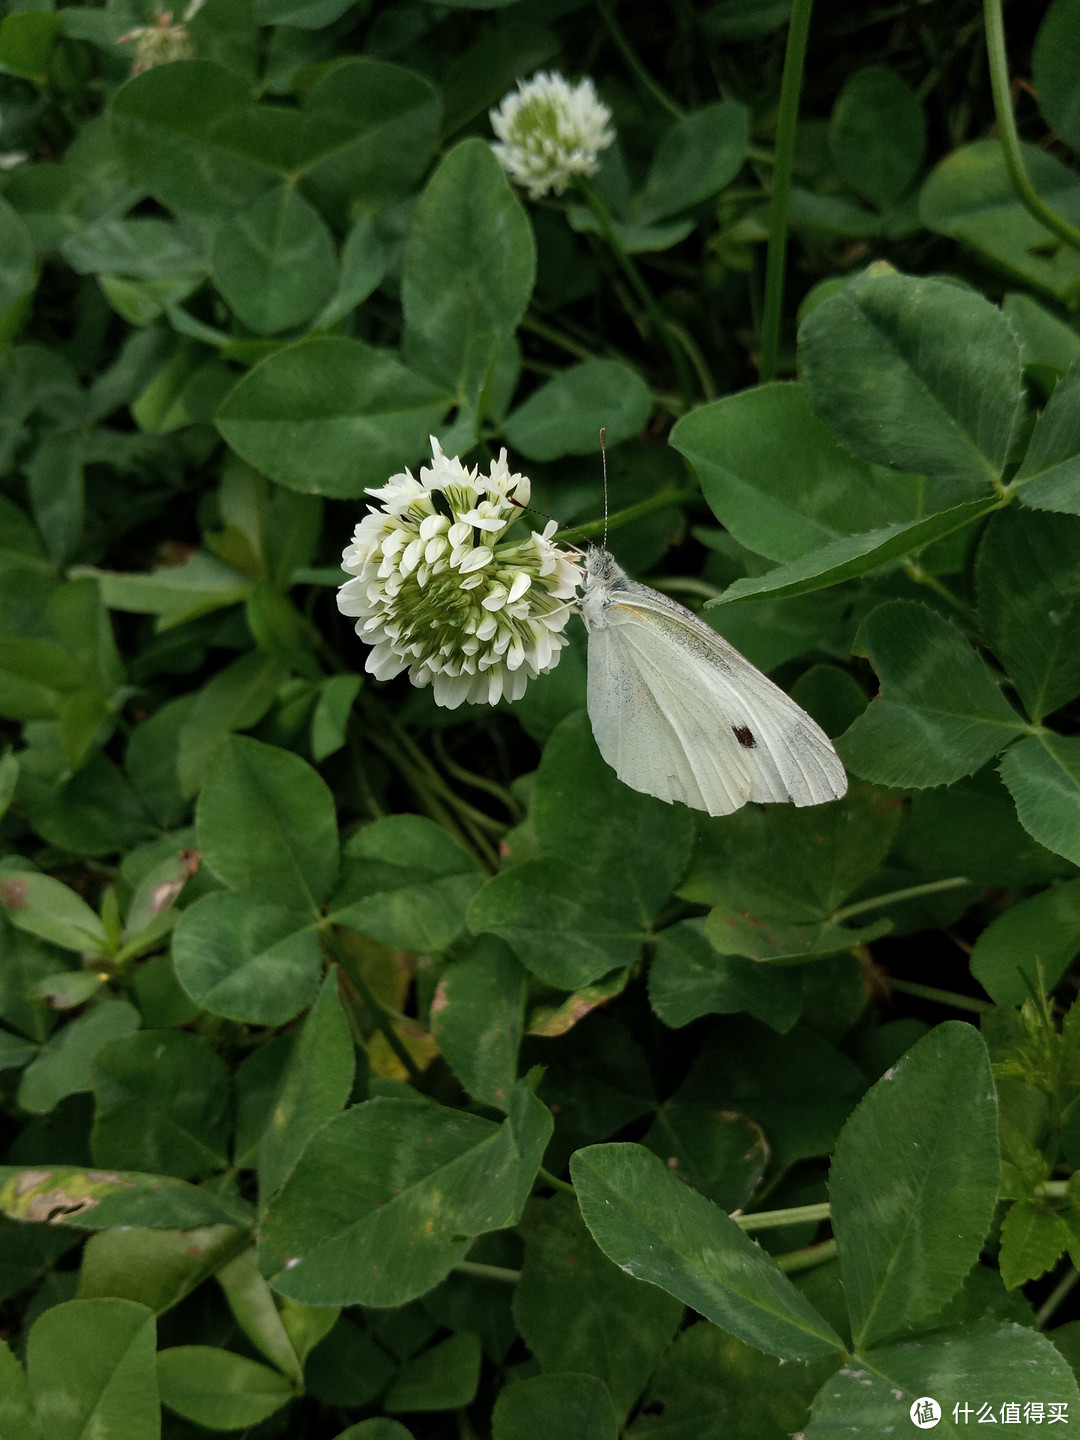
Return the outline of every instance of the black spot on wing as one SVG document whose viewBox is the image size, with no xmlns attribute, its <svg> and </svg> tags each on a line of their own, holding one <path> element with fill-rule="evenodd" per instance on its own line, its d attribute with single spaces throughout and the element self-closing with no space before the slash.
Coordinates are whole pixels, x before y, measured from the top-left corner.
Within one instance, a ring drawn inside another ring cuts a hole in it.
<svg viewBox="0 0 1080 1440">
<path fill-rule="evenodd" d="M 733 725 L 731 728 L 736 738 L 741 746 L 748 749 L 755 748 L 757 743 L 755 737 L 749 727 L 744 725 Z"/>
</svg>

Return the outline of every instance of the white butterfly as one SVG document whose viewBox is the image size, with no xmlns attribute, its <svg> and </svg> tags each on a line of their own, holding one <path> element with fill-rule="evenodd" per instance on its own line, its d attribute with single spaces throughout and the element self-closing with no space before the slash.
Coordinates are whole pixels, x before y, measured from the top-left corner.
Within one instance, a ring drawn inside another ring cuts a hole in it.
<svg viewBox="0 0 1080 1440">
<path fill-rule="evenodd" d="M 848 777 L 828 737 L 801 708 L 695 614 L 662 593 L 630 579 L 605 548 L 589 546 L 581 611 L 588 633 L 587 713 L 601 754 L 625 785 L 668 802 L 678 801 L 713 815 L 729 814 L 750 801 L 817 805 L 845 795 Z"/>
</svg>

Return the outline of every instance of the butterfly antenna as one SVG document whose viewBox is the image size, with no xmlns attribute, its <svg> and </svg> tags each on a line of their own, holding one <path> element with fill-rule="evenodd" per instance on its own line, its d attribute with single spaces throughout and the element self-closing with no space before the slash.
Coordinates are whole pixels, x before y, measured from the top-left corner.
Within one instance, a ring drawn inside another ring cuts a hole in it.
<svg viewBox="0 0 1080 1440">
<path fill-rule="evenodd" d="M 604 528 L 603 533 L 603 548 L 607 550 L 608 520 L 609 507 L 608 500 L 608 482 L 606 458 L 606 427 L 602 427 L 599 433 L 602 459 Z"/>
<path fill-rule="evenodd" d="M 589 544 L 588 537 L 574 527 L 531 506 L 525 505 L 512 497 L 507 497 L 510 504 L 522 510 L 554 523 L 558 526 L 559 530 L 578 534 L 580 538 Z"/>
</svg>

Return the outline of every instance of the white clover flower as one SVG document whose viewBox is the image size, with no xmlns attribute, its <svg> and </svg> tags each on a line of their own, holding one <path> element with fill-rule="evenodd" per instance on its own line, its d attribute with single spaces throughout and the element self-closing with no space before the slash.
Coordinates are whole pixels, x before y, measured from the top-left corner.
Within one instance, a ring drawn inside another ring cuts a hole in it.
<svg viewBox="0 0 1080 1440">
<path fill-rule="evenodd" d="M 381 681 L 407 670 L 414 686 L 432 685 L 436 703 L 451 709 L 466 701 L 493 704 L 522 697 L 529 679 L 553 669 L 567 640 L 563 634 L 582 577 L 580 570 L 552 540 L 556 522 L 516 542 L 502 539 L 530 496 L 529 478 L 509 471 L 504 449 L 486 476 L 443 454 L 438 441 L 432 438 L 433 464 L 421 468 L 418 480 L 408 472 L 394 475 L 386 485 L 366 492 L 380 503 L 363 517 L 343 555 L 342 567 L 353 576 L 338 590 L 338 610 L 356 620 L 356 633 L 372 646 L 364 667 Z"/>
<path fill-rule="evenodd" d="M 599 169 L 598 153 L 612 144 L 615 136 L 609 125 L 612 112 L 599 101 L 592 79 L 586 78 L 573 87 L 560 73 L 540 71 L 504 97 L 498 109 L 489 112 L 492 127 L 499 140 L 491 146 L 498 160 L 515 184 L 525 187 L 534 201 L 551 191 L 560 195 L 575 176 L 590 177 Z"/>
<path fill-rule="evenodd" d="M 154 25 L 137 27 L 119 38 L 117 44 L 136 42 L 136 58 L 132 74 L 139 74 L 155 66 L 193 57 L 195 52 L 186 25 L 202 7 L 206 0 L 191 0 L 179 23 L 173 24 L 173 13 L 167 10 L 158 14 Z"/>
</svg>

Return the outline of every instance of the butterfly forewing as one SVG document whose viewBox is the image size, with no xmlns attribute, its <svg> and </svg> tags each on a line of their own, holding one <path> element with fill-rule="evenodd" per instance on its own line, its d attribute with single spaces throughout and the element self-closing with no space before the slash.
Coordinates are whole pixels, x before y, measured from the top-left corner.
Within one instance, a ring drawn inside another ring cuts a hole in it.
<svg viewBox="0 0 1080 1440">
<path fill-rule="evenodd" d="M 847 790 L 847 776 L 828 738 L 804 711 L 696 615 L 661 593 L 630 580 L 612 562 L 590 580 L 585 614 L 589 632 L 589 713 L 599 749 L 625 784 L 665 800 L 678 800 L 713 814 L 727 814 L 748 801 L 789 801 L 804 807 L 841 797 Z"/>
</svg>

